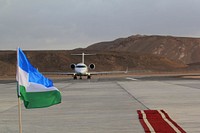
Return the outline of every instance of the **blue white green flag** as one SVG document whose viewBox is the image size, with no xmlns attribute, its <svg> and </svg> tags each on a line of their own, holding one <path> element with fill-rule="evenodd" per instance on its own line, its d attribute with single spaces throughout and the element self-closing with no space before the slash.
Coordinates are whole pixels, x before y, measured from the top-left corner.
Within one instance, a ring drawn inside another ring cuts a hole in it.
<svg viewBox="0 0 200 133">
<path fill-rule="evenodd" d="M 24 102 L 24 106 L 28 109 L 33 108 L 39 108 L 48 107 L 57 104 L 61 103 L 61 94 L 59 90 L 55 87 L 54 88 L 53 82 L 49 79 L 43 76 L 37 69 L 33 67 L 23 52 L 20 48 L 18 48 L 17 53 L 17 71 L 16 78 L 18 82 L 18 95 L 23 102 Z"/>
</svg>

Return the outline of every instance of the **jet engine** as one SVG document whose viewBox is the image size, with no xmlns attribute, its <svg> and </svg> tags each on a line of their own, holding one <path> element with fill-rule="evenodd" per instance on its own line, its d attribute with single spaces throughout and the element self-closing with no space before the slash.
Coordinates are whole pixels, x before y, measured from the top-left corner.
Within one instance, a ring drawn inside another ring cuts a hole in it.
<svg viewBox="0 0 200 133">
<path fill-rule="evenodd" d="M 89 66 L 90 69 L 95 69 L 95 64 L 91 63 Z"/>
<path fill-rule="evenodd" d="M 74 70 L 76 66 L 75 64 L 71 64 L 70 66 L 72 70 Z"/>
</svg>

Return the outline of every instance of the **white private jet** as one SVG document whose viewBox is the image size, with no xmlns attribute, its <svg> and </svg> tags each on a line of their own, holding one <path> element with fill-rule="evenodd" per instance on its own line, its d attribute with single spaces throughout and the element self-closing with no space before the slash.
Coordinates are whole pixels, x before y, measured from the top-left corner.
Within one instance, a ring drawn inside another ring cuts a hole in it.
<svg viewBox="0 0 200 133">
<path fill-rule="evenodd" d="M 87 79 L 91 79 L 91 75 L 88 71 L 88 68 L 93 69 L 95 69 L 95 66 L 92 62 L 88 67 L 85 63 L 84 65 L 84 56 L 87 55 L 96 55 L 94 54 L 87 54 L 84 53 L 80 54 L 71 54 L 74 55 L 82 55 L 82 62 L 77 64 L 71 64 L 71 69 L 75 70 L 74 71 L 73 75 L 74 79 L 77 79 L 77 76 L 80 76 L 80 79 L 82 79 L 82 76 L 87 76 Z"/>
<path fill-rule="evenodd" d="M 74 69 L 74 72 L 42 72 L 45 74 L 61 75 L 72 75 L 73 77 L 73 79 L 77 79 L 78 75 L 79 76 L 81 80 L 82 78 L 82 76 L 87 76 L 87 79 L 91 79 L 92 74 L 93 75 L 104 74 L 118 74 L 127 73 L 128 71 L 128 67 L 126 71 L 115 71 L 99 72 L 89 72 L 89 69 L 95 69 L 95 64 L 91 63 L 88 67 L 84 62 L 84 59 L 85 55 L 97 55 L 95 54 L 87 54 L 84 53 L 80 54 L 71 54 L 74 55 L 82 56 L 82 62 L 77 64 L 71 64 L 70 66 L 73 71 Z"/>
<path fill-rule="evenodd" d="M 81 54 L 71 54 L 74 55 L 81 55 L 82 57 L 82 62 L 77 64 L 71 64 L 71 69 L 75 70 L 74 71 L 74 73 L 72 73 L 74 74 L 68 73 L 68 75 L 73 75 L 73 78 L 76 79 L 77 79 L 77 76 L 80 76 L 80 79 L 82 79 L 82 76 L 87 76 L 87 79 L 91 79 L 91 75 L 106 74 L 112 74 L 127 73 L 128 71 L 128 67 L 126 71 L 115 71 L 99 72 L 91 72 L 91 73 L 87 70 L 90 69 L 95 69 L 95 64 L 91 63 L 88 67 L 85 63 L 84 65 L 84 56 L 87 55 L 97 55 L 95 54 L 87 54 L 83 53 Z"/>
</svg>

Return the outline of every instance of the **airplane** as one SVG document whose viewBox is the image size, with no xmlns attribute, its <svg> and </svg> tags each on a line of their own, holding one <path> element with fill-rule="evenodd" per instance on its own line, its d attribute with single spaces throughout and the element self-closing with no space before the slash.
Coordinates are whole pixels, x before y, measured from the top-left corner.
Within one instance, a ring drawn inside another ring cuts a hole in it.
<svg viewBox="0 0 200 133">
<path fill-rule="evenodd" d="M 95 69 L 95 65 L 96 64 L 92 63 L 88 66 L 84 63 L 84 57 L 87 55 L 97 55 L 95 54 L 89 54 L 81 53 L 83 54 L 71 54 L 74 55 L 79 55 L 79 56 L 81 55 L 82 57 L 82 62 L 77 64 L 72 64 L 70 65 L 72 70 L 74 70 L 74 73 L 69 73 L 66 75 L 73 75 L 73 79 L 77 79 L 77 76 L 80 76 L 80 79 L 82 79 L 82 76 L 87 76 L 87 79 L 91 79 L 92 74 L 93 75 L 104 74 L 112 74 L 127 73 L 128 71 L 128 67 L 126 71 L 115 71 L 99 72 L 89 72 L 89 69 L 93 70 Z"/>
<path fill-rule="evenodd" d="M 83 53 L 81 54 L 71 54 L 74 55 L 81 55 L 82 57 L 82 62 L 77 64 L 71 64 L 71 69 L 74 70 L 73 77 L 75 79 L 77 79 L 77 76 L 80 76 L 80 79 L 82 79 L 82 76 L 87 76 L 87 79 L 91 79 L 91 75 L 88 70 L 88 68 L 93 69 L 95 69 L 95 64 L 91 63 L 88 67 L 84 62 L 84 56 L 87 55 L 97 55 L 95 54 L 87 54 Z"/>
<path fill-rule="evenodd" d="M 83 76 L 87 76 L 87 79 L 91 79 L 92 74 L 93 75 L 106 74 L 120 74 L 124 73 L 122 74 L 128 73 L 128 69 L 127 67 L 126 71 L 110 71 L 96 72 L 92 71 L 94 72 L 89 72 L 89 68 L 90 70 L 94 70 L 95 69 L 95 65 L 96 64 L 92 63 L 91 64 L 87 66 L 84 62 L 84 60 L 85 56 L 92 55 L 97 55 L 95 54 L 87 54 L 83 53 L 81 54 L 72 54 L 70 55 L 75 55 L 82 56 L 82 61 L 80 63 L 76 64 L 72 63 L 70 66 L 70 68 L 75 72 L 42 72 L 45 74 L 61 75 L 72 75 L 74 80 L 76 80 L 79 75 L 80 78 L 78 79 L 82 79 Z"/>
</svg>

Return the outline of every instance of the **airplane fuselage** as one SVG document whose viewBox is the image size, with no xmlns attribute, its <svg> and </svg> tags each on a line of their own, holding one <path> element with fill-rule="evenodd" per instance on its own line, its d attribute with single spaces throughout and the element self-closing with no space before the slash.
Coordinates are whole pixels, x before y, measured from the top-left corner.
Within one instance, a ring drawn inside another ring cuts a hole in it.
<svg viewBox="0 0 200 133">
<path fill-rule="evenodd" d="M 74 70 L 74 76 L 73 74 L 74 79 L 77 79 L 77 76 L 80 76 L 80 79 L 82 79 L 82 76 L 87 76 L 88 79 L 92 78 L 91 77 L 89 72 L 88 71 L 88 66 L 86 64 L 82 63 L 79 63 L 75 65 Z"/>
<path fill-rule="evenodd" d="M 78 76 L 87 76 L 88 72 L 88 68 L 84 63 L 80 63 L 76 65 L 75 68 L 75 74 Z"/>
</svg>

